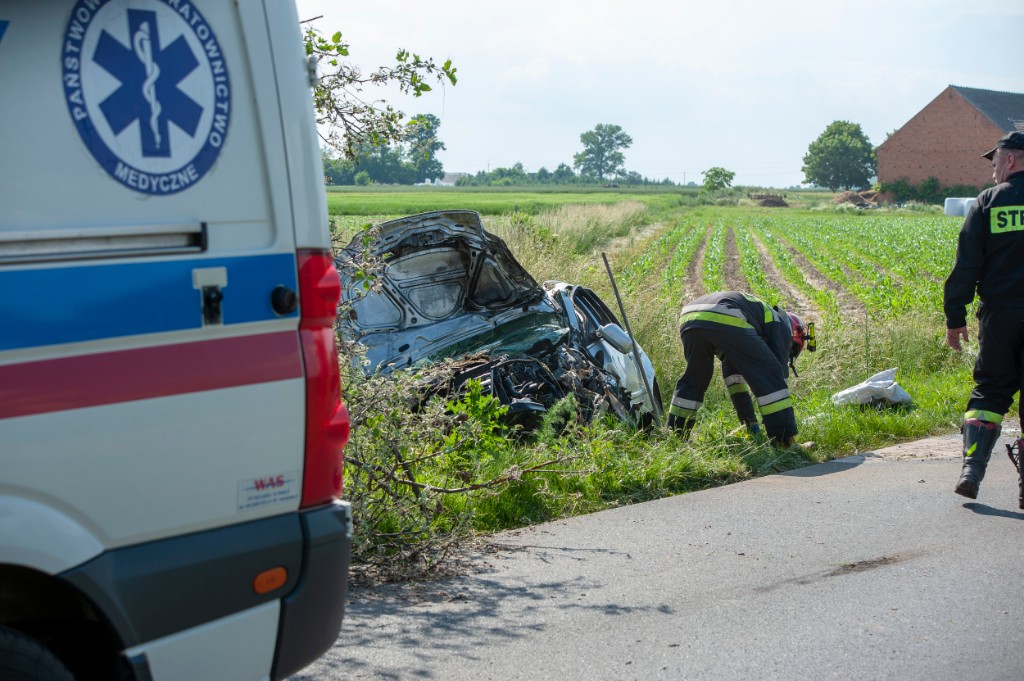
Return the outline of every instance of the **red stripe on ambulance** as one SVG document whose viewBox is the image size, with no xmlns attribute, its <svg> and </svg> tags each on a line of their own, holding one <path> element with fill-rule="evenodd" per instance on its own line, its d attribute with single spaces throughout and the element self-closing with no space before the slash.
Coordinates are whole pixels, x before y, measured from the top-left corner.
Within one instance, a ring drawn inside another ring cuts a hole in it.
<svg viewBox="0 0 1024 681">
<path fill-rule="evenodd" d="M 274 333 L 77 356 L 0 366 L 0 419 L 46 413 L 248 385 L 304 377 L 297 333 L 289 331 Z"/>
</svg>

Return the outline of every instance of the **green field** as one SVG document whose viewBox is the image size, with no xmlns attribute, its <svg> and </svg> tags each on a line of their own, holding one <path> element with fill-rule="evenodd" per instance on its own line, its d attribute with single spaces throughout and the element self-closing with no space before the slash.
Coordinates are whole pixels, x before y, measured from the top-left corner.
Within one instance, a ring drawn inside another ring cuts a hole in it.
<svg viewBox="0 0 1024 681">
<path fill-rule="evenodd" d="M 679 206 L 686 193 L 638 191 L 627 193 L 609 189 L 537 192 L 507 191 L 479 188 L 408 188 L 404 191 L 360 190 L 353 188 L 332 188 L 327 194 L 328 212 L 338 225 L 343 227 L 364 223 L 371 217 L 379 218 L 396 217 L 438 210 L 452 209 L 473 210 L 485 215 L 494 216 L 518 212 L 533 215 L 567 204 L 590 205 L 607 205 L 628 201 L 639 201 L 655 209 L 666 209 Z"/>
<path fill-rule="evenodd" d="M 385 193 L 329 194 L 331 209 L 358 196 L 365 213 L 351 216 L 351 226 L 409 212 L 446 208 L 474 208 L 485 214 L 485 227 L 504 238 L 516 256 L 537 280 L 556 279 L 587 285 L 609 302 L 615 301 L 599 256 L 608 253 L 633 331 L 652 359 L 666 400 L 684 365 L 675 317 L 684 301 L 711 290 L 736 289 L 749 291 L 817 323 L 819 352 L 802 354 L 790 383 L 802 438 L 818 443 L 813 454 L 780 450 L 735 433 L 738 423 L 720 379 L 713 382 L 691 438 L 683 442 L 664 429 L 640 433 L 614 419 L 550 430 L 525 440 L 504 432 L 480 403 L 462 409 L 462 421 L 444 421 L 454 405 L 440 405 L 431 422 L 407 413 L 382 419 L 375 410 L 400 411 L 396 404 L 360 408 L 368 393 L 358 378 L 347 386 L 355 415 L 349 485 L 357 495 L 367 489 L 355 470 L 372 458 L 382 467 L 398 447 L 404 461 L 417 461 L 416 480 L 450 491 L 453 479 L 502 482 L 456 493 L 437 492 L 435 508 L 444 511 L 416 521 L 425 534 L 491 531 L 736 481 L 933 434 L 956 432 L 972 386 L 971 371 L 977 345 L 958 355 L 944 346 L 941 284 L 952 265 L 960 219 L 944 217 L 936 210 L 837 211 L 818 195 L 794 198 L 800 208 L 759 208 L 742 199 L 734 206 L 697 205 L 678 194 L 541 194 L 455 191 L 437 196 L 437 191 L 417 197 L 413 211 L 399 210 L 410 195 Z M 835 407 L 830 396 L 878 371 L 897 366 L 897 381 L 915 400 L 911 408 Z M 384 513 L 381 526 L 393 534 L 402 523 Z M 363 548 L 380 547 L 379 537 L 369 533 Z M 383 507 L 395 509 L 393 496 Z M 378 385 L 372 398 L 383 399 Z"/>
</svg>

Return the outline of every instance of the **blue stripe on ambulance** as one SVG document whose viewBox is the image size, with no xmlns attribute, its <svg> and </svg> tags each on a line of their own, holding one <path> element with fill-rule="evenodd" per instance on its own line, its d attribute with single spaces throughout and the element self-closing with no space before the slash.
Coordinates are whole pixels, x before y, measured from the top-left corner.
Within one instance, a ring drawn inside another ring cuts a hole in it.
<svg viewBox="0 0 1024 681">
<path fill-rule="evenodd" d="M 8 292 L 0 300 L 0 351 L 106 339 L 126 336 L 198 329 L 203 326 L 202 293 L 193 286 L 193 270 L 224 267 L 227 277 L 222 307 L 224 325 L 260 322 L 279 318 L 271 306 L 271 293 L 278 284 L 297 291 L 296 261 L 293 253 L 255 256 L 180 260 L 159 262 L 117 264 L 0 271 L 0 290 Z M 297 317 L 298 312 L 294 312 L 283 317 Z"/>
</svg>

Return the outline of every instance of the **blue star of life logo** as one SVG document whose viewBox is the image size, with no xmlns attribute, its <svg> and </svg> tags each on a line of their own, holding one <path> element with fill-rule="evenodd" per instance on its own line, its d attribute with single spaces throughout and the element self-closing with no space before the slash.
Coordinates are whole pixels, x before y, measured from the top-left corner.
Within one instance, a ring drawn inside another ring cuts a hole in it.
<svg viewBox="0 0 1024 681">
<path fill-rule="evenodd" d="M 63 82 L 69 111 L 87 147 L 103 168 L 116 180 L 136 191 L 161 195 L 177 193 L 197 183 L 216 161 L 226 137 L 230 118 L 230 83 L 220 46 L 208 22 L 187 0 L 137 0 L 131 9 L 111 0 L 79 0 L 72 10 L 63 45 Z"/>
<path fill-rule="evenodd" d="M 121 86 L 99 105 L 114 132 L 119 133 L 132 123 L 139 120 L 143 156 L 169 156 L 168 123 L 172 121 L 182 129 L 194 136 L 202 110 L 201 106 L 177 88 L 177 84 L 199 65 L 184 37 L 180 36 L 165 49 L 159 49 L 158 28 L 155 12 L 134 10 L 128 10 L 129 34 L 132 40 L 131 48 L 125 46 L 103 30 L 93 60 L 121 82 Z"/>
</svg>

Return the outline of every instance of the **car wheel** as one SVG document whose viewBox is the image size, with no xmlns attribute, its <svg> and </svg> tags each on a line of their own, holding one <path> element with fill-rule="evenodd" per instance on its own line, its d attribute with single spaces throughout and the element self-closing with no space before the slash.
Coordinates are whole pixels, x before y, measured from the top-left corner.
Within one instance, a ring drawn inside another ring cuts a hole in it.
<svg viewBox="0 0 1024 681">
<path fill-rule="evenodd" d="M 35 640 L 15 630 L 0 626 L 0 681 L 74 681 L 74 677 L 57 657 Z"/>
</svg>

